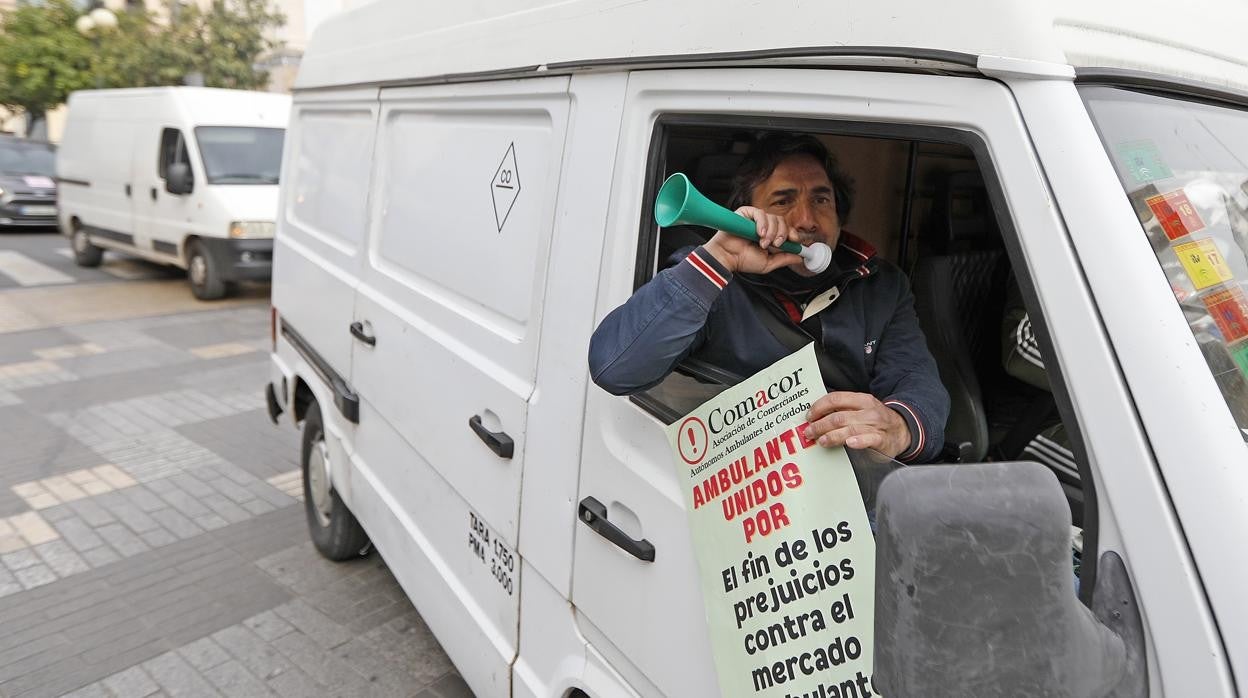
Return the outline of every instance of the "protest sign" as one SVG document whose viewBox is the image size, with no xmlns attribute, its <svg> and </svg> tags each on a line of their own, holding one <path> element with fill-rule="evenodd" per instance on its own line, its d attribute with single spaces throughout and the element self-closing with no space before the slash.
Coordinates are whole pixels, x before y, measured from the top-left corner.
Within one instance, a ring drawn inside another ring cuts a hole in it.
<svg viewBox="0 0 1248 698">
<path fill-rule="evenodd" d="M 687 507 L 721 693 L 730 698 L 867 698 L 878 694 L 872 683 L 874 543 L 853 469 L 843 448 L 822 448 L 804 438 L 805 416 L 812 402 L 825 393 L 812 344 L 715 397 L 668 428 Z"/>
</svg>

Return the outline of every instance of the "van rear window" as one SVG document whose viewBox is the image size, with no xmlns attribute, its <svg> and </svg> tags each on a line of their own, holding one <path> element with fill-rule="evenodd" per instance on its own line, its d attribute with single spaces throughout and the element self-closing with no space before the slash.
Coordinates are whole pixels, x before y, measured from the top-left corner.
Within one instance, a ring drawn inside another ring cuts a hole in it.
<svg viewBox="0 0 1248 698">
<path fill-rule="evenodd" d="M 1144 231 L 1180 305 L 1207 364 L 1240 428 L 1248 435 L 1248 279 L 1248 111 L 1112 87 L 1086 86 L 1080 90 Z"/>
</svg>

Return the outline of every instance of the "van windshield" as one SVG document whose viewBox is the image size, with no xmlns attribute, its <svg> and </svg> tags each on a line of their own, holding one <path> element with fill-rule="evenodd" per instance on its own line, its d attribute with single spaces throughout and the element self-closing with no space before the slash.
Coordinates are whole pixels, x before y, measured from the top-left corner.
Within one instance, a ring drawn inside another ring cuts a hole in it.
<svg viewBox="0 0 1248 698">
<path fill-rule="evenodd" d="M 17 175 L 38 175 L 55 177 L 55 150 L 53 146 L 44 143 L 22 142 L 15 139 L 0 138 L 0 174 Z"/>
<path fill-rule="evenodd" d="M 285 129 L 275 128 L 211 126 L 195 128 L 195 133 L 209 184 L 278 184 Z"/>
<path fill-rule="evenodd" d="M 1113 87 L 1091 86 L 1079 88 L 1144 231 L 1219 388 L 1240 428 L 1248 435 L 1248 295 L 1244 294 L 1248 275 L 1248 111 Z M 1202 371 L 1205 367 L 1184 367 Z"/>
</svg>

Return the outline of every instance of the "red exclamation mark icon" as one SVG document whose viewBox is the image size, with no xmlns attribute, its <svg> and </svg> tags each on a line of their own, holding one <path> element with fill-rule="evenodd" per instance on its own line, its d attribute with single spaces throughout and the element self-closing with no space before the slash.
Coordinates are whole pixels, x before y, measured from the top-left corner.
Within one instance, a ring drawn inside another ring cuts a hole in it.
<svg viewBox="0 0 1248 698">
<path fill-rule="evenodd" d="M 693 451 L 693 455 L 697 456 L 697 448 L 695 435 L 693 430 L 694 429 L 690 428 L 687 430 L 687 434 L 692 446 Z"/>
</svg>

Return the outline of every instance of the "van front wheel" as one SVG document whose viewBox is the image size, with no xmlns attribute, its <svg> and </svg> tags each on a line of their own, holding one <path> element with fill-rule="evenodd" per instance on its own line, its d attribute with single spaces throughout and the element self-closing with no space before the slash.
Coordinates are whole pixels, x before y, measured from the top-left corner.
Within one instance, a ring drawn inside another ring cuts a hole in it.
<svg viewBox="0 0 1248 698">
<path fill-rule="evenodd" d="M 81 225 L 75 225 L 71 237 L 71 244 L 75 262 L 78 266 L 91 268 L 100 266 L 103 256 L 103 250 L 90 242 L 87 232 Z"/>
<path fill-rule="evenodd" d="M 206 253 L 202 244 L 198 242 L 192 242 L 188 252 L 187 263 L 188 279 L 194 296 L 200 300 L 214 300 L 222 298 L 226 292 L 226 283 L 222 280 L 221 275 L 212 256 Z"/>
<path fill-rule="evenodd" d="M 332 487 L 329 477 L 330 467 L 330 451 L 325 438 L 320 407 L 314 403 L 309 408 L 304 424 L 301 453 L 304 504 L 311 537 L 317 550 L 329 560 L 342 561 L 362 555 L 369 543 L 368 535 Z"/>
</svg>

